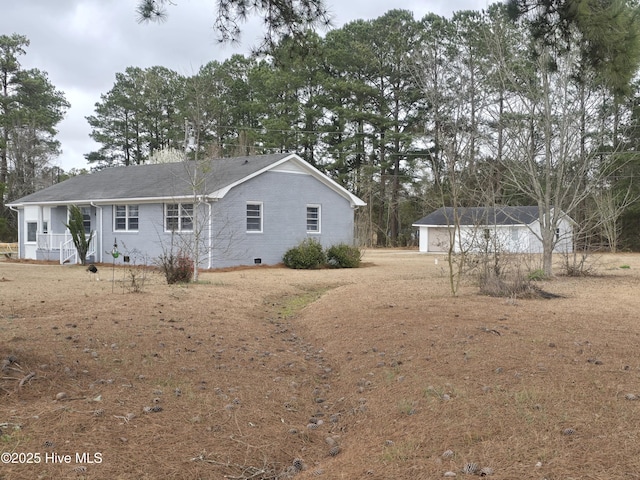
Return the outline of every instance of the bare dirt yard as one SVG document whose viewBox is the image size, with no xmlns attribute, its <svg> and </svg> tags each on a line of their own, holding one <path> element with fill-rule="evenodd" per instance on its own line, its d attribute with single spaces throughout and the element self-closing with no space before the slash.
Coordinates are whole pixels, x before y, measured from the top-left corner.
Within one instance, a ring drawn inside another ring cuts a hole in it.
<svg viewBox="0 0 640 480">
<path fill-rule="evenodd" d="M 129 271 L 101 264 L 95 279 L 82 267 L 0 261 L 0 479 L 310 479 L 428 479 L 476 475 L 499 479 L 640 479 L 640 255 L 609 255 L 599 259 L 598 276 L 579 278 L 558 277 L 540 285 L 546 291 L 562 296 L 553 300 L 481 297 L 472 283 L 465 284 L 457 299 L 450 295 L 442 260 L 408 251 L 366 251 L 363 269 L 300 271 L 261 267 L 203 273 L 198 284 L 168 286 L 157 273 L 147 272 L 142 292 L 131 293 Z"/>
</svg>

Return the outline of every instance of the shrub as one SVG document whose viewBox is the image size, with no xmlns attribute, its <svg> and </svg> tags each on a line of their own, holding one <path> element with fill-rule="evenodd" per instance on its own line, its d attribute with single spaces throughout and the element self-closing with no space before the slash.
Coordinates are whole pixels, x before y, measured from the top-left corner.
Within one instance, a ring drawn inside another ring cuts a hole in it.
<svg viewBox="0 0 640 480">
<path fill-rule="evenodd" d="M 586 250 L 576 250 L 572 252 L 563 253 L 563 262 L 562 269 L 564 270 L 564 274 L 571 277 L 583 277 L 597 275 L 597 258 L 593 256 L 591 251 Z"/>
<path fill-rule="evenodd" d="M 359 267 L 361 259 L 361 252 L 359 248 L 343 243 L 334 245 L 329 248 L 326 253 L 328 264 L 333 267 L 338 268 L 355 268 Z"/>
<path fill-rule="evenodd" d="M 326 260 L 326 256 L 320 243 L 313 239 L 304 239 L 299 245 L 288 250 L 283 257 L 283 262 L 287 267 L 295 269 L 309 269 L 318 268 L 325 264 Z"/>
<path fill-rule="evenodd" d="M 183 283 L 187 283 L 192 280 L 194 264 L 192 259 L 182 251 L 180 251 L 175 254 L 172 252 L 166 252 L 158 258 L 157 263 L 164 275 L 168 284 Z"/>
<path fill-rule="evenodd" d="M 480 290 L 482 294 L 497 297 L 531 297 L 534 291 L 528 278 L 519 272 L 516 272 L 508 276 L 504 275 L 500 276 L 494 274 L 484 275 L 480 277 Z"/>
</svg>

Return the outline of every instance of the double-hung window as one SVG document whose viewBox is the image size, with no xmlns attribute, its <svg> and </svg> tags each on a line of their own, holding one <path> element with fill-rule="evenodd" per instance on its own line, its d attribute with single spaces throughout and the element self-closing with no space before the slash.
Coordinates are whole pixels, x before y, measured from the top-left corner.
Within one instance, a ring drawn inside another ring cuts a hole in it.
<svg viewBox="0 0 640 480">
<path fill-rule="evenodd" d="M 261 202 L 248 202 L 246 205 L 246 231 L 254 233 L 261 233 L 263 229 L 262 204 Z"/>
<path fill-rule="evenodd" d="M 193 231 L 193 209 L 194 207 L 192 203 L 177 203 L 175 204 L 165 204 L 165 231 L 183 232 L 184 231 Z"/>
<path fill-rule="evenodd" d="M 306 212 L 306 227 L 307 233 L 321 233 L 321 210 L 320 205 L 307 205 Z"/>
<path fill-rule="evenodd" d="M 36 242 L 37 238 L 37 229 L 38 225 L 37 222 L 27 222 L 27 242 Z"/>
<path fill-rule="evenodd" d="M 138 231 L 139 221 L 139 207 L 136 205 L 116 205 L 114 208 L 114 231 Z"/>
<path fill-rule="evenodd" d="M 83 225 L 84 231 L 87 235 L 91 233 L 91 207 L 80 207 L 83 219 Z"/>
</svg>

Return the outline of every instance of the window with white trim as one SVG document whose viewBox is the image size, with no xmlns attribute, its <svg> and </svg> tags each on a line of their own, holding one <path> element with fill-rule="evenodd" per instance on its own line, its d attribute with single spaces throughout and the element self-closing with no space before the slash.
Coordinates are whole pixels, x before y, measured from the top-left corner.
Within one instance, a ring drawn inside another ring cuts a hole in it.
<svg viewBox="0 0 640 480">
<path fill-rule="evenodd" d="M 91 232 L 91 207 L 80 207 L 83 219 L 83 225 L 85 234 L 90 234 Z"/>
<path fill-rule="evenodd" d="M 306 225 L 307 233 L 320 233 L 321 221 L 320 223 L 321 217 L 320 219 L 321 212 L 320 205 L 307 205 L 306 212 Z"/>
<path fill-rule="evenodd" d="M 177 203 L 173 204 L 165 204 L 165 231 L 172 231 L 176 232 L 189 231 L 193 231 L 193 203 Z"/>
<path fill-rule="evenodd" d="M 246 232 L 261 233 L 263 228 L 262 213 L 262 202 L 248 202 L 246 205 Z"/>
<path fill-rule="evenodd" d="M 138 231 L 139 221 L 139 207 L 136 205 L 114 205 L 114 231 Z"/>
<path fill-rule="evenodd" d="M 27 222 L 26 227 L 27 225 L 27 242 L 36 242 L 37 238 L 37 226 L 38 226 L 37 222 Z"/>
</svg>

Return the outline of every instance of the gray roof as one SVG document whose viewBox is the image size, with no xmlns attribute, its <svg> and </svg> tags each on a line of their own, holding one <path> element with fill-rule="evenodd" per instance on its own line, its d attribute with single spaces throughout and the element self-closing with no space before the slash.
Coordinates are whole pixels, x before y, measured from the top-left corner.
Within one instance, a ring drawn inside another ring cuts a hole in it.
<svg viewBox="0 0 640 480">
<path fill-rule="evenodd" d="M 458 213 L 460 220 L 460 225 L 528 225 L 539 219 L 539 211 L 537 206 L 517 206 L 515 207 L 505 206 L 499 207 L 462 207 L 458 208 Z M 448 226 L 454 224 L 454 211 L 453 207 L 446 207 L 437 210 L 417 221 L 413 225 L 418 226 L 422 225 L 431 226 Z"/>
<path fill-rule="evenodd" d="M 90 174 L 77 176 L 14 201 L 9 205 L 39 204 L 48 203 L 67 204 L 94 201 L 98 202 L 107 200 L 177 198 L 193 196 L 193 183 L 190 179 L 195 169 L 195 161 L 174 163 L 107 168 Z M 204 179 L 200 192 L 207 195 L 229 186 L 259 172 L 275 163 L 293 155 L 289 153 L 280 154 L 214 159 L 204 162 L 199 170 Z"/>
</svg>

